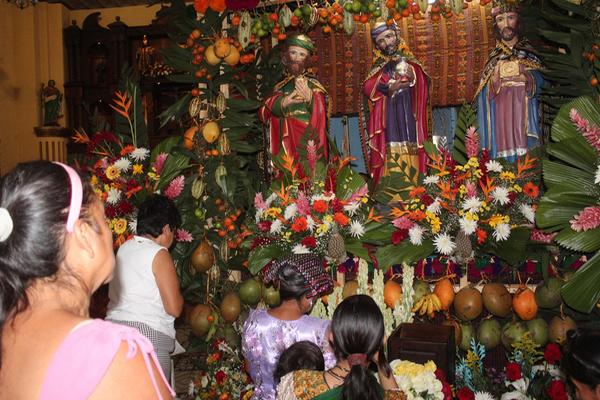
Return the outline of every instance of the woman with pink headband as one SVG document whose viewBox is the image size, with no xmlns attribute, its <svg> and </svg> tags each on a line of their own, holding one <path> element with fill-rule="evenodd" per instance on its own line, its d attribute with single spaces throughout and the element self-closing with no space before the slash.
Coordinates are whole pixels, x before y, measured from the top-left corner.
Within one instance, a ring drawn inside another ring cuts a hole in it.
<svg viewBox="0 0 600 400">
<path fill-rule="evenodd" d="M 101 285 L 111 279 L 115 263 L 111 233 L 106 223 L 103 206 L 88 184 L 83 182 L 73 169 L 63 164 L 40 161 L 20 164 L 0 180 L 0 340 L 0 399 L 171 399 L 174 394 L 164 378 L 150 342 L 134 329 L 100 320 L 89 320 L 88 309 L 91 295 Z"/>
<path fill-rule="evenodd" d="M 337 307 L 332 318 L 330 340 L 337 358 L 337 364 L 326 371 L 302 370 L 292 372 L 284 376 L 277 388 L 277 400 L 351 400 L 355 399 L 366 400 L 406 400 L 406 395 L 399 390 L 384 353 L 384 323 L 382 314 L 374 300 L 367 295 L 356 295 L 347 298 Z M 380 383 L 378 383 L 373 373 L 368 369 L 371 363 L 376 364 Z"/>
</svg>

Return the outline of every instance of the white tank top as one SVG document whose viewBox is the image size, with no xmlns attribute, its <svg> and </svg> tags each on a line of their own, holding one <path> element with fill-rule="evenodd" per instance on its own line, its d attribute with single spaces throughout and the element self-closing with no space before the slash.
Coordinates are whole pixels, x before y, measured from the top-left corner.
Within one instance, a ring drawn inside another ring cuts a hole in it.
<svg viewBox="0 0 600 400">
<path fill-rule="evenodd" d="M 160 294 L 152 268 L 152 263 L 158 251 L 166 248 L 149 239 L 138 236 L 134 236 L 120 247 L 117 253 L 115 270 L 113 279 L 109 284 L 109 304 L 106 318 L 112 320 L 142 322 L 154 329 L 167 335 L 171 338 L 175 337 L 174 318 L 165 311 Z"/>
</svg>

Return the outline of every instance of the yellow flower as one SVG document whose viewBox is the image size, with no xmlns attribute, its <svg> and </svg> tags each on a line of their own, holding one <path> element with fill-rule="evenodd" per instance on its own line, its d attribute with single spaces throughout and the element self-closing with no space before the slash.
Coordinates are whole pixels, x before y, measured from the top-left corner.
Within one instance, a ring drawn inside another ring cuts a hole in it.
<svg viewBox="0 0 600 400">
<path fill-rule="evenodd" d="M 157 181 L 159 180 L 159 176 L 154 172 L 149 172 L 147 175 L 150 180 Z"/>
<path fill-rule="evenodd" d="M 465 185 L 461 185 L 459 188 L 459 192 L 461 196 L 465 194 L 467 190 L 466 189 Z"/>
<path fill-rule="evenodd" d="M 133 167 L 133 175 L 143 174 L 143 165 L 139 164 L 134 164 Z"/>
<path fill-rule="evenodd" d="M 437 216 L 430 212 L 426 212 L 426 215 L 427 219 L 431 226 L 432 233 L 437 233 L 440 231 L 441 227 L 441 222 L 439 218 Z"/>
<path fill-rule="evenodd" d="M 91 179 L 90 180 L 91 185 L 94 187 L 96 187 L 98 184 L 98 177 L 96 175 L 92 175 Z"/>
<path fill-rule="evenodd" d="M 511 182 L 515 180 L 516 178 L 515 174 L 513 172 L 507 171 L 505 171 L 500 174 L 500 178 L 503 180 L 511 181 Z"/>
<path fill-rule="evenodd" d="M 282 211 L 281 208 L 275 207 L 271 207 L 264 212 L 264 216 L 267 217 L 275 218 L 279 215 L 280 215 Z"/>
<path fill-rule="evenodd" d="M 477 158 L 475 157 L 471 157 L 468 161 L 466 165 L 467 165 L 473 168 L 477 168 L 479 167 L 479 163 Z"/>
<path fill-rule="evenodd" d="M 455 170 L 462 171 L 466 171 L 464 170 L 469 168 L 468 167 L 467 165 L 463 166 L 461 165 L 457 165 L 456 167 L 455 165 Z"/>
<path fill-rule="evenodd" d="M 115 167 L 117 166 L 112 165 L 108 167 L 107 168 L 105 172 L 107 178 L 111 180 L 113 180 L 119 177 L 120 176 L 120 172 L 118 168 Z"/>
<path fill-rule="evenodd" d="M 289 242 L 290 241 L 291 233 L 292 232 L 287 231 L 289 232 L 286 232 L 283 236 L 285 240 Z"/>
<path fill-rule="evenodd" d="M 474 174 L 475 177 L 480 178 L 484 175 L 483 174 L 481 170 L 482 169 L 476 169 L 473 174 Z"/>
<path fill-rule="evenodd" d="M 477 221 L 479 220 L 479 216 L 476 214 L 469 212 L 468 211 L 465 215 L 465 219 L 468 220 Z"/>
<path fill-rule="evenodd" d="M 116 234 L 119 235 L 123 234 L 126 231 L 127 227 L 127 222 L 124 218 L 120 218 L 118 219 L 114 219 L 113 222 L 113 229 Z"/>
<path fill-rule="evenodd" d="M 318 226 L 316 231 L 318 236 L 319 235 L 328 232 L 329 228 L 329 225 L 327 224 L 322 224 Z"/>
<path fill-rule="evenodd" d="M 479 356 L 470 350 L 467 352 L 466 362 L 469 367 L 471 367 L 477 363 L 479 362 Z"/>
<path fill-rule="evenodd" d="M 516 184 L 512 186 L 514 187 L 513 188 L 515 192 L 520 193 L 523 191 L 522 187 L 520 185 Z"/>
<path fill-rule="evenodd" d="M 324 218 L 324 222 L 331 223 L 333 222 L 333 217 L 330 215 L 326 215 Z"/>
<path fill-rule="evenodd" d="M 508 223 L 510 220 L 509 216 L 505 215 L 495 214 L 488 220 L 488 224 L 493 228 L 495 228 L 498 224 L 503 223 Z"/>
</svg>

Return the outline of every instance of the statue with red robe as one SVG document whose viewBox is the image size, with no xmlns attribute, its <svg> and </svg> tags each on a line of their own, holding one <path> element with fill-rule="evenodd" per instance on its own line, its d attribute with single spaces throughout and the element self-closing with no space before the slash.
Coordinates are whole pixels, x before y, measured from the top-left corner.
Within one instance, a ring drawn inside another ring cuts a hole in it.
<svg viewBox="0 0 600 400">
<path fill-rule="evenodd" d="M 309 139 L 313 140 L 316 147 L 317 157 L 327 159 L 328 155 L 327 126 L 327 93 L 325 89 L 316 78 L 307 72 L 307 65 L 310 57 L 314 51 L 314 45 L 308 36 L 302 34 L 288 38 L 287 47 L 283 55 L 282 61 L 287 69 L 284 79 L 275 86 L 273 94 L 267 98 L 259 111 L 259 119 L 267 126 L 270 155 L 275 156 L 283 152 L 293 157 L 295 161 L 299 163 L 299 148 L 302 144 L 303 136 L 310 135 Z"/>
<path fill-rule="evenodd" d="M 376 50 L 373 65 L 363 85 L 363 91 L 368 101 L 369 116 L 367 123 L 367 136 L 361 131 L 361 137 L 370 175 L 375 186 L 387 171 L 402 168 L 403 163 L 422 172 L 426 171 L 426 155 L 422 145 L 429 138 L 428 123 L 429 78 L 419 63 L 399 36 L 395 25 L 388 25 L 384 22 L 378 22 L 372 27 L 371 36 Z"/>
</svg>

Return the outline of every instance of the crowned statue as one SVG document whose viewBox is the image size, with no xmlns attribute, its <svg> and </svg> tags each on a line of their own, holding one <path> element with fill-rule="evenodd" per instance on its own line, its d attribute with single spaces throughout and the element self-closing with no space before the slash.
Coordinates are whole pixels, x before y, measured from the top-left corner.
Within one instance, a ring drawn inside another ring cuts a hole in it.
<svg viewBox="0 0 600 400">
<path fill-rule="evenodd" d="M 375 55 L 372 67 L 363 85 L 363 91 L 368 103 L 367 135 L 361 132 L 361 138 L 368 157 L 368 168 L 374 184 L 377 184 L 388 169 L 394 170 L 400 168 L 404 165 L 422 171 L 426 170 L 426 155 L 422 145 L 428 138 L 429 91 L 430 81 L 421 65 L 408 48 L 394 24 L 390 25 L 383 21 L 379 21 L 371 28 L 371 36 L 375 49 Z"/>
<path fill-rule="evenodd" d="M 505 158 L 511 161 L 524 154 L 530 149 L 539 145 L 541 136 L 541 126 L 539 93 L 544 82 L 540 70 L 543 66 L 528 41 L 520 35 L 520 20 L 516 3 L 502 0 L 493 2 L 492 14 L 497 44 L 490 54 L 484 68 L 474 102 L 476 103 L 481 146 L 488 149 L 492 158 Z"/>
</svg>

